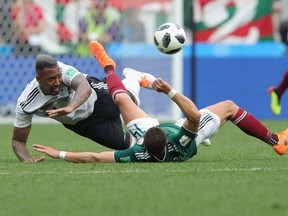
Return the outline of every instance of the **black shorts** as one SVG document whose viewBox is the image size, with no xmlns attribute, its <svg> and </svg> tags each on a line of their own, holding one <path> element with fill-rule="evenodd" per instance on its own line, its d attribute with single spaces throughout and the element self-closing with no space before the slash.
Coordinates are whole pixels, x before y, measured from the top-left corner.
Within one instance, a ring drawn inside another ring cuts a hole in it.
<svg viewBox="0 0 288 216">
<path fill-rule="evenodd" d="M 82 136 L 86 137 L 102 145 L 112 149 L 119 150 L 127 149 L 130 145 L 130 133 L 124 130 L 122 126 L 122 122 L 120 116 L 120 111 L 118 107 L 114 102 L 109 94 L 107 89 L 106 78 L 101 81 L 96 78 L 91 77 L 87 77 L 87 79 L 94 90 L 97 94 L 97 100 L 95 103 L 93 113 L 89 117 L 85 119 L 80 121 L 74 125 L 62 124 L 67 128 Z"/>
</svg>

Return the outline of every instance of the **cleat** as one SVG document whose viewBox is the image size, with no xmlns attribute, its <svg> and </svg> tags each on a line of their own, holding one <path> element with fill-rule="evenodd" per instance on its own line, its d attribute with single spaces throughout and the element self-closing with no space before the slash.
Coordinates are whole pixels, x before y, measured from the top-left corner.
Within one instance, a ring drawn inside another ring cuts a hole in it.
<svg viewBox="0 0 288 216">
<path fill-rule="evenodd" d="M 130 68 L 124 68 L 122 72 L 122 74 L 125 78 L 128 74 L 128 76 L 134 76 L 139 81 L 140 85 L 141 86 L 145 88 L 153 90 L 153 88 L 152 84 L 155 80 L 156 78 L 152 75 L 148 73 L 140 72 Z"/>
<path fill-rule="evenodd" d="M 103 46 L 103 45 L 96 41 L 90 41 L 89 46 L 90 51 L 91 53 L 98 61 L 103 68 L 109 65 L 111 65 L 115 68 L 113 69 L 116 70 L 116 64 L 113 59 L 110 58 L 106 52 Z"/>
<path fill-rule="evenodd" d="M 201 143 L 200 144 L 205 146 L 208 147 L 212 144 L 211 143 L 210 139 L 206 139 Z"/>
<path fill-rule="evenodd" d="M 278 95 L 275 93 L 277 92 L 275 92 L 273 87 L 269 87 L 268 91 L 270 95 L 271 99 L 271 108 L 272 112 L 276 115 L 279 115 L 281 112 L 281 107 Z"/>
<path fill-rule="evenodd" d="M 277 133 L 278 139 L 279 139 L 278 144 L 277 144 L 273 146 L 272 146 L 275 151 L 280 155 L 284 155 L 288 149 L 288 129 L 287 129 L 280 133 Z"/>
</svg>

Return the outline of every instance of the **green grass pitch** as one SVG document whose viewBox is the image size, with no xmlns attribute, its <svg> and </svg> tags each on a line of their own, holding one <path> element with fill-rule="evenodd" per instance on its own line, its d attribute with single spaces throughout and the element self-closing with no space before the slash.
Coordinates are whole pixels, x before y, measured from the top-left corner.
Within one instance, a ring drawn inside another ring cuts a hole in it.
<svg viewBox="0 0 288 216">
<path fill-rule="evenodd" d="M 123 216 L 144 216 L 151 215 L 164 216 L 173 215 L 222 216 L 245 215 L 254 216 L 288 215 L 288 191 L 287 187 L 288 175 L 288 163 L 286 155 L 279 157 L 269 146 L 254 138 L 246 136 L 236 127 L 228 122 L 213 139 L 210 147 L 200 147 L 197 155 L 190 160 L 182 163 L 112 164 L 75 164 L 46 157 L 44 162 L 33 164 L 20 163 L 14 154 L 11 147 L 12 125 L 0 125 L 1 148 L 0 159 L 0 215 L 7 216 L 39 216 L 76 216 L 80 215 Z M 35 143 L 52 146 L 61 150 L 76 151 L 101 151 L 106 149 L 65 129 L 62 125 L 33 125 L 31 133 L 28 141 L 30 150 L 35 157 L 42 154 L 33 151 L 31 145 Z M 264 121 L 262 122 L 274 132 L 281 131 L 287 127 L 287 121 Z"/>
</svg>

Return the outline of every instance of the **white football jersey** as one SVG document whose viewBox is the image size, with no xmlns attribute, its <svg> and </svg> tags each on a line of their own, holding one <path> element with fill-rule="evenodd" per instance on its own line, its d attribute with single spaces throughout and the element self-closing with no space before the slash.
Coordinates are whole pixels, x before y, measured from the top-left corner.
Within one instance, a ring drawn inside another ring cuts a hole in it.
<svg viewBox="0 0 288 216">
<path fill-rule="evenodd" d="M 46 111 L 52 109 L 64 107 L 68 105 L 74 96 L 75 92 L 71 87 L 71 83 L 74 77 L 81 73 L 73 67 L 65 64 L 58 61 L 59 66 L 62 74 L 62 83 L 60 89 L 60 93 L 57 95 L 44 95 L 40 89 L 39 84 L 35 78 L 29 83 L 19 97 L 17 103 L 15 111 L 16 117 L 14 122 L 14 126 L 21 128 L 31 125 L 32 118 L 33 114 L 44 117 L 48 117 Z M 85 119 L 92 113 L 94 108 L 94 104 L 97 99 L 97 94 L 93 89 L 92 93 L 86 101 L 74 111 L 65 116 L 55 118 L 58 122 L 69 124 L 74 124 L 81 120 Z"/>
</svg>

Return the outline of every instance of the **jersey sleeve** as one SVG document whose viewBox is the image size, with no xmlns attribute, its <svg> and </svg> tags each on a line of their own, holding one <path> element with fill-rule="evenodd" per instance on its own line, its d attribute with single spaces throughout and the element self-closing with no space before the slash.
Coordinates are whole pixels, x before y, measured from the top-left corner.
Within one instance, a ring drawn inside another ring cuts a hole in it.
<svg viewBox="0 0 288 216">
<path fill-rule="evenodd" d="M 126 163 L 135 162 L 135 160 L 133 146 L 125 150 L 116 150 L 114 153 L 114 159 L 116 163 Z"/>
<path fill-rule="evenodd" d="M 191 144 L 195 139 L 197 135 L 197 134 L 192 132 L 188 130 L 183 127 L 181 127 L 178 133 L 176 133 L 172 136 L 175 141 L 180 143 L 182 147 L 189 148 Z"/>
<path fill-rule="evenodd" d="M 69 65 L 67 65 L 61 62 L 58 62 L 58 64 L 61 69 L 62 73 L 62 77 L 63 83 L 67 86 L 71 86 L 71 81 L 72 83 L 73 78 L 79 74 L 83 74 L 80 72 L 75 68 Z"/>
<path fill-rule="evenodd" d="M 188 130 L 184 127 L 182 126 L 180 130 L 180 132 L 189 137 L 192 139 L 195 139 L 197 135 L 197 133 L 194 133 Z"/>
<path fill-rule="evenodd" d="M 136 144 L 131 147 L 127 149 L 123 150 L 116 150 L 114 153 L 114 159 L 116 163 L 123 163 L 140 162 L 146 162 L 149 155 L 146 154 L 148 154 L 146 149 L 141 145 Z"/>
<path fill-rule="evenodd" d="M 20 128 L 24 128 L 30 126 L 32 122 L 32 114 L 28 114 L 23 111 L 19 104 L 17 104 L 16 107 L 15 111 L 15 115 L 14 126 Z"/>
</svg>

